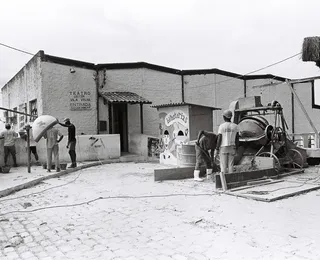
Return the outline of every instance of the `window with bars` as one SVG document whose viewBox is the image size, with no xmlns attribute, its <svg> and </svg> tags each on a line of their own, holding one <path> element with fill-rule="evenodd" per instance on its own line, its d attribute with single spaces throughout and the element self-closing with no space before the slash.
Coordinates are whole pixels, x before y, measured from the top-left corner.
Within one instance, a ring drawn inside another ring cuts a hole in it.
<svg viewBox="0 0 320 260">
<path fill-rule="evenodd" d="M 19 127 L 20 129 L 23 128 L 27 119 L 27 117 L 25 115 L 21 114 L 19 114 Z M 19 105 L 19 112 L 21 112 L 26 113 L 27 111 L 26 103 Z"/>
<path fill-rule="evenodd" d="M 31 101 L 30 100 L 29 105 L 30 113 L 31 115 L 38 116 L 37 107 L 37 99 L 35 99 Z M 30 117 L 30 122 L 33 122 L 36 118 L 37 117 Z"/>
<path fill-rule="evenodd" d="M 10 112 L 9 110 L 9 118 L 8 116 L 9 120 L 9 123 L 15 125 L 17 124 L 17 113 L 14 112 Z M 16 107 L 12 109 L 15 111 L 17 111 L 17 107 Z"/>
<path fill-rule="evenodd" d="M 311 82 L 312 84 L 312 108 L 320 109 L 320 79 L 317 79 Z"/>
</svg>

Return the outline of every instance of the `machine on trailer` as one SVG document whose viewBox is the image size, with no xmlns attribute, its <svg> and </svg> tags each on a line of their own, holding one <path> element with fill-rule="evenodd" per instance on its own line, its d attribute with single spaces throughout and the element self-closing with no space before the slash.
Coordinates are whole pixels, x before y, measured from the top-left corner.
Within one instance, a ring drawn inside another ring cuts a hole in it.
<svg viewBox="0 0 320 260">
<path fill-rule="evenodd" d="M 250 107 L 250 102 L 248 102 L 242 107 L 243 102 L 239 101 L 234 103 L 234 111 L 233 122 L 238 124 L 240 131 L 240 145 L 237 157 L 238 165 L 250 156 L 250 162 L 254 164 L 256 157 L 268 157 L 273 158 L 274 167 L 279 171 L 282 171 L 289 168 L 302 168 L 307 166 L 306 159 L 306 151 L 302 148 L 298 147 L 290 137 L 287 132 L 288 128 L 286 121 L 283 114 L 283 109 L 277 101 L 273 101 L 266 106 L 262 106 L 260 102 L 260 97 L 249 98 L 254 106 Z"/>
<path fill-rule="evenodd" d="M 238 124 L 239 128 L 239 146 L 235 160 L 235 169 L 234 173 L 225 175 L 227 186 L 231 188 L 246 185 L 247 182 L 251 180 L 293 173 L 302 172 L 303 168 L 307 166 L 307 154 L 305 149 L 298 147 L 290 137 L 287 132 L 288 128 L 283 112 L 283 108 L 277 101 L 273 101 L 266 106 L 261 105 L 261 96 L 242 98 L 231 103 L 230 108 L 233 113 L 232 122 Z M 216 187 L 220 189 L 221 185 L 220 176 L 216 174 Z"/>
</svg>

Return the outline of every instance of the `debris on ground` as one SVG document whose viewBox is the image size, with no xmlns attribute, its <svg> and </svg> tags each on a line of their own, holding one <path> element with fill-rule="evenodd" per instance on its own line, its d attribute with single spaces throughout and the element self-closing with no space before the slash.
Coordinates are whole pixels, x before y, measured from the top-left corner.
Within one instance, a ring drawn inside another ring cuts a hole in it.
<svg viewBox="0 0 320 260">
<path fill-rule="evenodd" d="M 23 208 L 27 209 L 26 208 L 33 206 L 32 205 L 30 202 L 25 202 L 27 203 L 23 203 L 22 207 L 23 205 Z"/>
</svg>

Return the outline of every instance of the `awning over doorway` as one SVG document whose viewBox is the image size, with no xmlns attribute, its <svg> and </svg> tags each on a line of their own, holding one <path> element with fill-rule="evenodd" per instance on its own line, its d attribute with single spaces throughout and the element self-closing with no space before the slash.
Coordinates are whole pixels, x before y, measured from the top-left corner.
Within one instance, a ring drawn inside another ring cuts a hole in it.
<svg viewBox="0 0 320 260">
<path fill-rule="evenodd" d="M 129 92 L 105 92 L 99 91 L 99 93 L 107 102 L 114 103 L 120 103 L 139 104 L 151 104 L 152 102 L 140 96 L 135 93 Z"/>
</svg>

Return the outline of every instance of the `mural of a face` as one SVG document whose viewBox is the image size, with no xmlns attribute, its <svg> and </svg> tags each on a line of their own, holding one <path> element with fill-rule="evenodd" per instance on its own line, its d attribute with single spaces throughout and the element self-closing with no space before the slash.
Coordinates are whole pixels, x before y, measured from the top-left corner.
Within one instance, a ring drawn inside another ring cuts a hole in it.
<svg viewBox="0 0 320 260">
<path fill-rule="evenodd" d="M 169 113 L 163 112 L 159 114 L 160 120 L 160 126 L 159 124 L 160 133 L 163 143 L 163 151 L 160 156 L 160 163 L 169 164 L 177 164 L 176 147 L 189 139 L 188 132 L 188 117 L 183 111 L 179 110 L 174 110 Z"/>
</svg>

